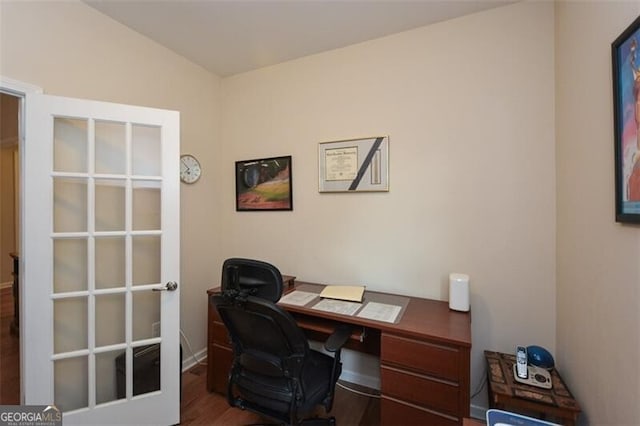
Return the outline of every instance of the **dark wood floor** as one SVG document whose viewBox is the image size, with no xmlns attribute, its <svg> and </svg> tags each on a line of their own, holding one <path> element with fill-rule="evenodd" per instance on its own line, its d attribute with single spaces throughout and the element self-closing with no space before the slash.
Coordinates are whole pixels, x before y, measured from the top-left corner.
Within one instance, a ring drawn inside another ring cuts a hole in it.
<svg viewBox="0 0 640 426">
<path fill-rule="evenodd" d="M 235 408 L 229 407 L 226 398 L 221 395 L 206 392 L 206 366 L 197 366 L 183 374 L 183 394 L 181 406 L 181 425 L 209 425 L 222 426 L 245 425 L 260 423 L 272 423 L 254 414 Z M 379 426 L 379 400 L 371 397 L 362 396 L 337 387 L 334 406 L 330 414 L 336 418 L 336 423 L 340 426 Z M 320 417 L 327 417 L 321 408 L 316 414 Z M 351 387 L 358 387 L 354 385 L 346 384 Z"/>
<path fill-rule="evenodd" d="M 206 389 L 206 366 L 196 366 L 183 374 L 183 390 L 181 406 L 181 425 L 197 425 L 228 426 L 253 424 L 267 422 L 254 414 L 234 408 L 229 407 L 226 398 L 221 395 L 209 393 Z M 13 302 L 11 288 L 0 289 L 0 405 L 16 405 L 20 403 L 19 350 L 19 337 L 10 334 L 10 324 L 13 317 Z M 361 396 L 338 387 L 333 409 L 331 413 L 336 419 L 338 426 L 379 426 L 379 400 L 369 397 Z M 318 414 L 322 417 L 326 414 L 319 410 Z"/>
<path fill-rule="evenodd" d="M 10 327 L 13 317 L 13 303 L 12 288 L 8 288 L 0 289 L 0 405 L 18 405 L 20 400 L 19 351 L 19 341 L 18 337 L 10 333 Z"/>
</svg>

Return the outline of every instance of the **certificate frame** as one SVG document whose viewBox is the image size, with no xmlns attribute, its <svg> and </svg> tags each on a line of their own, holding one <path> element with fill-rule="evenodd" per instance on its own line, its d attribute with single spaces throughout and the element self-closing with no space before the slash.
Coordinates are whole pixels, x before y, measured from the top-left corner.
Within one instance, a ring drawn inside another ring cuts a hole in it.
<svg viewBox="0 0 640 426">
<path fill-rule="evenodd" d="M 249 160 L 236 161 L 235 165 L 236 189 L 236 211 L 258 211 L 293 210 L 292 185 L 292 156 L 287 156 Z"/>
<path fill-rule="evenodd" d="M 615 186 L 615 222 L 640 224 L 640 16 L 621 33 L 611 45 L 612 57 L 612 67 L 614 127 Z"/>
<path fill-rule="evenodd" d="M 389 192 L 389 136 L 375 136 L 370 137 L 324 142 L 319 143 L 318 150 L 319 192 Z"/>
</svg>

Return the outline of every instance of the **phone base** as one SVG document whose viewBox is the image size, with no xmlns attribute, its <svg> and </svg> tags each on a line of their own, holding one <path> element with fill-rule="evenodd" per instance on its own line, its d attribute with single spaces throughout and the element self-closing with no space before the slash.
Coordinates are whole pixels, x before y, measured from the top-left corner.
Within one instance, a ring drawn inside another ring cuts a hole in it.
<svg viewBox="0 0 640 426">
<path fill-rule="evenodd" d="M 532 365 L 528 365 L 528 376 L 525 380 L 517 375 L 517 366 L 515 363 L 513 366 L 513 372 L 514 378 L 517 382 L 538 387 L 545 389 L 551 389 L 552 385 L 550 373 L 546 370 Z"/>
</svg>

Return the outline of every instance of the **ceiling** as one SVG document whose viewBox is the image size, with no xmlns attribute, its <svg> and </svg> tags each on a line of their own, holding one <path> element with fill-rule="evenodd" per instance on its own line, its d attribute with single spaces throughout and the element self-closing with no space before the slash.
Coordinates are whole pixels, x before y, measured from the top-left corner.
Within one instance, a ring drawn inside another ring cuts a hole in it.
<svg viewBox="0 0 640 426">
<path fill-rule="evenodd" d="M 216 74 L 223 77 L 350 45 L 511 3 L 515 0 L 268 0 L 83 0 L 90 6 Z"/>
</svg>

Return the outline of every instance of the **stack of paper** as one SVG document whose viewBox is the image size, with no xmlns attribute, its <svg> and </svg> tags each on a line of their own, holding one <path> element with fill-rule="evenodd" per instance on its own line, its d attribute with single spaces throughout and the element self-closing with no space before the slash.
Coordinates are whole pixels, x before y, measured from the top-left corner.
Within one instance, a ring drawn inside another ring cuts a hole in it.
<svg viewBox="0 0 640 426">
<path fill-rule="evenodd" d="M 320 298 L 326 298 L 350 301 L 361 303 L 362 301 L 365 288 L 364 286 L 334 286 L 326 286 L 320 294 Z"/>
<path fill-rule="evenodd" d="M 279 303 L 283 303 L 292 305 L 297 306 L 304 306 L 310 302 L 314 299 L 318 297 L 318 294 L 304 291 L 296 290 L 282 297 L 279 301 Z"/>
<path fill-rule="evenodd" d="M 356 315 L 359 317 L 365 318 L 392 323 L 395 322 L 402 308 L 401 306 L 392 305 L 375 302 L 370 302 Z"/>
</svg>

